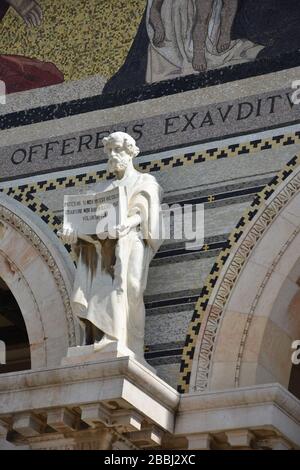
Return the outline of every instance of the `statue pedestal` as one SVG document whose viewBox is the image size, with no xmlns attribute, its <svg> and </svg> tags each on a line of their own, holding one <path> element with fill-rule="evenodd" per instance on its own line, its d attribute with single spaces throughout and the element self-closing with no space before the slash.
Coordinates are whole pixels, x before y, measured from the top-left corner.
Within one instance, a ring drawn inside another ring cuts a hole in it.
<svg viewBox="0 0 300 470">
<path fill-rule="evenodd" d="M 66 357 L 62 359 L 61 366 L 70 365 L 77 365 L 82 363 L 86 363 L 95 362 L 100 360 L 102 361 L 114 359 L 122 357 L 131 357 L 148 369 L 153 373 L 156 374 L 156 370 L 147 363 L 144 358 L 138 357 L 130 350 L 126 347 L 122 345 L 119 341 L 111 341 L 104 344 L 100 341 L 99 343 L 95 343 L 91 345 L 83 346 L 72 347 L 68 348 L 67 355 Z"/>
</svg>

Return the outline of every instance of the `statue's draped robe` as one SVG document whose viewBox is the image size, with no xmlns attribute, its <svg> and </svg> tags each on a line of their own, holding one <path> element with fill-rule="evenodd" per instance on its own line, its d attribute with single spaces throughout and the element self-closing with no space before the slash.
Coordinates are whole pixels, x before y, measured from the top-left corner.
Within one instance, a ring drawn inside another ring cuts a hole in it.
<svg viewBox="0 0 300 470">
<path fill-rule="evenodd" d="M 127 195 L 128 217 L 139 213 L 142 219 L 141 231 L 132 228 L 128 235 L 122 237 L 116 242 L 116 246 L 110 245 L 114 252 L 112 256 L 108 253 L 103 253 L 100 240 L 95 247 L 87 246 L 83 244 L 79 250 L 79 256 L 73 294 L 73 304 L 76 315 L 81 319 L 88 320 L 107 335 L 120 341 L 125 346 L 132 350 L 139 357 L 143 354 L 145 314 L 144 308 L 143 295 L 146 286 L 150 261 L 158 249 L 161 243 L 159 236 L 160 206 L 162 191 L 153 176 L 136 172 L 120 181 L 115 181 L 99 191 L 112 189 L 117 186 L 125 186 Z M 136 245 L 143 243 L 143 258 L 142 275 L 140 281 L 140 299 L 133 307 L 127 294 L 127 276 L 132 266 L 128 261 L 134 252 Z M 104 255 L 114 260 L 114 275 L 105 268 Z"/>
<path fill-rule="evenodd" d="M 150 9 L 154 0 L 149 0 L 147 12 L 147 28 L 150 41 L 150 45 L 148 51 L 148 63 L 146 79 L 148 83 L 164 80 L 196 73 L 192 66 L 193 56 L 193 44 L 192 33 L 195 20 L 196 10 L 195 0 L 164 0 L 161 11 L 161 15 L 165 30 L 165 39 L 162 47 L 156 47 L 153 43 L 154 31 L 150 21 Z M 206 57 L 208 69 L 213 69 L 254 60 L 263 48 L 263 46 L 255 44 L 248 40 L 242 39 L 231 41 L 230 49 L 222 53 L 218 53 L 217 47 L 220 31 L 222 0 L 215 0 L 208 30 L 208 34 L 206 42 Z"/>
</svg>

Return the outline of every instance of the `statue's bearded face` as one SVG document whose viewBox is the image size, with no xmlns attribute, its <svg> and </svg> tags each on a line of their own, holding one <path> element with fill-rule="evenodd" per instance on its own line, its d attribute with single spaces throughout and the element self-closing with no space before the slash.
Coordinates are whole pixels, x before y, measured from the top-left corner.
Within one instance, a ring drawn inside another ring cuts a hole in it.
<svg viewBox="0 0 300 470">
<path fill-rule="evenodd" d="M 106 146 L 106 151 L 108 155 L 109 159 L 108 164 L 108 170 L 113 173 L 119 173 L 125 171 L 131 159 L 131 157 L 124 143 L 123 139 L 112 139 Z"/>
</svg>

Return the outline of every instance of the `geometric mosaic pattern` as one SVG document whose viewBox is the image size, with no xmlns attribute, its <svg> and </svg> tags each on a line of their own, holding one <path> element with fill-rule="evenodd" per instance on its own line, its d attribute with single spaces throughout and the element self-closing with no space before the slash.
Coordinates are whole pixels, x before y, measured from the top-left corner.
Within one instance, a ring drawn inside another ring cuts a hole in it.
<svg viewBox="0 0 300 470">
<path fill-rule="evenodd" d="M 260 153 L 263 155 L 264 150 L 273 150 L 291 145 L 300 144 L 300 131 L 296 131 L 288 134 L 279 134 L 263 139 L 258 139 L 240 143 L 232 144 L 222 148 L 215 147 L 200 151 L 162 158 L 162 159 L 146 162 L 140 162 L 136 164 L 136 168 L 142 172 L 170 171 L 174 168 L 187 166 L 225 158 L 232 158 L 245 155 L 254 155 Z M 84 186 L 113 178 L 105 169 L 92 172 L 87 172 L 70 176 L 59 177 L 48 180 L 42 179 L 38 182 L 25 184 L 4 189 L 0 189 L 0 192 L 3 192 L 29 207 L 32 211 L 38 213 L 41 217 L 55 233 L 59 230 L 61 224 L 58 218 L 52 214 L 50 210 L 33 195 L 36 193 Z M 214 196 L 208 196 L 207 201 L 214 202 Z"/>
<path fill-rule="evenodd" d="M 300 131 L 296 131 L 288 134 L 280 134 L 268 137 L 264 139 L 258 139 L 240 143 L 231 144 L 223 148 L 215 147 L 191 153 L 186 153 L 182 155 L 171 156 L 146 162 L 140 162 L 136 163 L 136 168 L 142 172 L 151 172 L 172 170 L 174 168 L 187 166 L 205 162 L 219 160 L 225 158 L 232 158 L 245 155 L 251 156 L 266 150 L 272 150 L 293 145 L 300 144 Z M 4 191 L 9 195 L 13 195 L 16 191 L 29 193 L 36 193 L 42 191 L 47 191 L 77 187 L 86 185 L 113 178 L 104 168 L 103 170 L 79 174 L 72 176 L 58 177 L 54 179 L 46 180 L 42 180 L 35 183 L 30 183 L 14 187 Z"/>
</svg>

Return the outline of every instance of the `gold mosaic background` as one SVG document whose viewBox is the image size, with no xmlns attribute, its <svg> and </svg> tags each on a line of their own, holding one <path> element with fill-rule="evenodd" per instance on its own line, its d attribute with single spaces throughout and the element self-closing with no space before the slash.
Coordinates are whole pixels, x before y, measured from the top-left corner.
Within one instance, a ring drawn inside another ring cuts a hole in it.
<svg viewBox="0 0 300 470">
<path fill-rule="evenodd" d="M 108 78 L 112 76 L 123 64 L 136 33 L 146 4 L 146 0 L 38 0 L 44 12 L 43 24 L 37 28 L 28 28 L 20 17 L 11 9 L 0 24 L 0 54 L 16 54 L 51 62 L 55 64 L 64 75 L 66 80 L 75 80 L 98 74 Z"/>
</svg>

